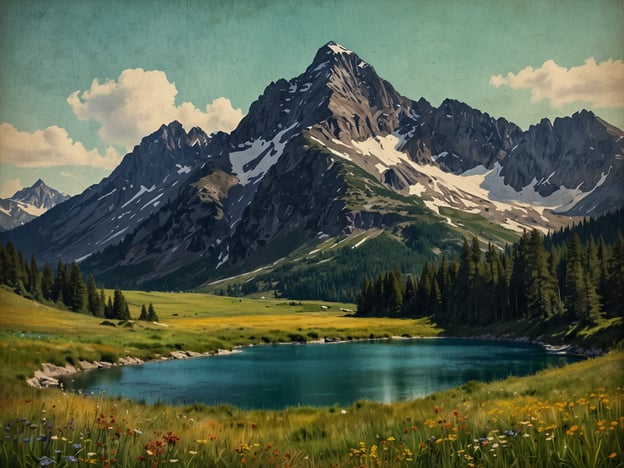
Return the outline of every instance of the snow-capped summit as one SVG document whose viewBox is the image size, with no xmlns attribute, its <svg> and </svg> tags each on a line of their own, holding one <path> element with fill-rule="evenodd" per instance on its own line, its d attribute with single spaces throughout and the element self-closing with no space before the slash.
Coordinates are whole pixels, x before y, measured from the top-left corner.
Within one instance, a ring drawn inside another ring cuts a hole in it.
<svg viewBox="0 0 624 468">
<path fill-rule="evenodd" d="M 334 53 L 339 54 L 353 54 L 353 52 L 352 51 L 337 43 L 332 41 L 331 41 L 326 44 L 327 48 L 331 49 Z"/>
</svg>

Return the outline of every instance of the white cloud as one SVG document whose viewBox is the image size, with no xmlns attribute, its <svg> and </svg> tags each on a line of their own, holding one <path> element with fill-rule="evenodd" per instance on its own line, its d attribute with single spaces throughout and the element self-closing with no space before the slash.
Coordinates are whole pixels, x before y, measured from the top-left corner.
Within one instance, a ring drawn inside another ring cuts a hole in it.
<svg viewBox="0 0 624 468">
<path fill-rule="evenodd" d="M 504 76 L 500 74 L 491 76 L 489 81 L 492 86 L 499 87 L 505 85 L 513 89 L 531 89 L 531 101 L 538 102 L 549 99 L 555 107 L 560 107 L 565 104 L 575 102 L 586 102 L 598 108 L 613 107 L 624 107 L 624 63 L 620 60 L 610 59 L 600 63 L 596 62 L 594 57 L 587 58 L 583 65 L 569 68 L 561 67 L 552 60 L 547 60 L 540 68 L 526 67 L 516 74 L 509 72 Z"/>
<path fill-rule="evenodd" d="M 11 197 L 18 191 L 24 188 L 22 183 L 20 179 L 11 179 L 7 180 L 0 184 L 0 197 L 5 199 Z"/>
<path fill-rule="evenodd" d="M 198 126 L 208 133 L 219 131 L 232 131 L 243 117 L 242 110 L 233 108 L 230 100 L 222 97 L 214 100 L 202 111 L 189 102 L 185 102 L 178 106 L 174 103 L 177 92 L 175 83 L 169 82 L 165 73 L 157 70 L 147 71 L 139 69 L 125 69 L 116 80 L 108 80 L 100 84 L 97 79 L 92 82 L 89 90 L 73 92 L 67 99 L 77 117 L 82 120 L 94 119 L 101 125 L 99 134 L 102 139 L 113 144 L 119 144 L 129 148 L 139 143 L 141 138 L 173 120 L 178 120 L 188 129 L 194 126 Z"/>
<path fill-rule="evenodd" d="M 57 126 L 52 126 L 42 130 L 38 130 L 31 133 L 17 130 L 13 125 L 4 122 L 0 126 L 0 162 L 24 168 L 70 166 L 88 166 L 112 169 L 116 167 L 121 159 L 115 148 L 109 147 L 102 156 L 97 150 L 86 150 L 82 143 L 73 141 L 69 136 L 66 130 Z"/>
</svg>

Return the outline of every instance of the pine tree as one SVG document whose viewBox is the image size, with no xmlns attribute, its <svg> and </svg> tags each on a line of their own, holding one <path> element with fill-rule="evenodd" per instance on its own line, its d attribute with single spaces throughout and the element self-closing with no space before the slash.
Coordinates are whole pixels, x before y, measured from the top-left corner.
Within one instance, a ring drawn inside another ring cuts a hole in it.
<svg viewBox="0 0 624 468">
<path fill-rule="evenodd" d="M 106 315 L 106 299 L 104 289 L 105 288 L 101 288 L 100 293 L 99 291 L 97 306 L 94 316 L 99 317 L 105 317 Z"/>
<path fill-rule="evenodd" d="M 624 316 L 624 240 L 620 231 L 618 231 L 615 242 L 613 246 L 609 266 L 608 289 L 609 293 L 606 302 L 609 310 L 612 315 Z"/>
<path fill-rule="evenodd" d="M 90 274 L 87 281 L 87 309 L 91 315 L 97 316 L 100 299 L 94 277 Z"/>
<path fill-rule="evenodd" d="M 601 272 L 600 265 L 600 261 L 598 257 L 598 252 L 594 240 L 590 237 L 585 250 L 584 261 L 584 269 L 589 279 L 597 290 L 600 286 Z"/>
<path fill-rule="evenodd" d="M 30 266 L 28 267 L 28 271 L 27 288 L 30 294 L 36 299 L 41 300 L 43 297 L 41 285 L 41 275 L 37 261 L 34 253 L 31 258 Z"/>
<path fill-rule="evenodd" d="M 149 320 L 147 310 L 144 303 L 142 306 L 140 314 L 138 320 L 143 321 L 147 321 Z"/>
<path fill-rule="evenodd" d="M 530 235 L 527 252 L 528 268 L 528 273 L 526 287 L 527 309 L 528 316 L 543 319 L 553 315 L 558 308 L 556 303 L 558 299 L 556 290 L 555 281 L 550 272 L 547 261 L 547 255 L 544 249 L 542 238 L 540 234 L 537 230 L 533 230 Z"/>
<path fill-rule="evenodd" d="M 475 265 L 476 268 L 481 261 L 482 255 L 479 238 L 475 236 L 474 235 L 472 239 L 471 256 L 471 260 Z"/>
<path fill-rule="evenodd" d="M 403 309 L 404 314 L 410 316 L 414 316 L 418 314 L 417 303 L 417 286 L 414 280 L 411 275 L 408 275 L 406 280 L 405 287 L 405 291 Z"/>
<path fill-rule="evenodd" d="M 21 251 L 17 251 L 16 266 L 16 286 L 15 290 L 22 296 L 26 291 L 26 287 L 28 279 L 27 276 L 28 266 Z"/>
<path fill-rule="evenodd" d="M 148 307 L 148 320 L 154 322 L 158 322 L 159 320 L 152 303 L 150 303 Z"/>
<path fill-rule="evenodd" d="M 390 315 L 394 315 L 398 314 L 402 307 L 403 303 L 403 291 L 402 276 L 399 270 L 395 269 L 392 273 L 387 274 L 385 280 L 384 289 L 386 296 L 386 310 Z"/>
<path fill-rule="evenodd" d="M 41 277 L 41 285 L 42 295 L 45 300 L 53 300 L 54 282 L 54 276 L 49 264 L 46 262 L 44 266 L 43 271 Z"/>
<path fill-rule="evenodd" d="M 471 291 L 476 273 L 476 268 L 468 241 L 464 237 L 456 279 L 454 282 L 451 294 L 450 314 L 448 318 L 449 322 L 461 322 L 467 320 L 472 308 L 471 297 Z"/>
<path fill-rule="evenodd" d="M 512 252 L 512 268 L 509 288 L 510 292 L 509 296 L 510 302 L 510 319 L 517 319 L 526 316 L 527 312 L 526 278 L 529 276 L 527 249 L 529 239 L 528 235 L 525 231 L 518 242 L 513 245 Z"/>
<path fill-rule="evenodd" d="M 590 324 L 596 324 L 601 317 L 602 313 L 602 307 L 600 299 L 595 286 L 591 280 L 589 275 L 585 275 L 585 289 L 587 309 L 586 310 L 583 317 L 586 322 Z"/>
<path fill-rule="evenodd" d="M 566 268 L 565 289 L 565 302 L 567 311 L 571 318 L 575 318 L 582 321 L 595 322 L 600 315 L 600 301 L 594 284 L 589 274 L 584 271 L 584 257 L 581 248 L 580 237 L 575 233 L 570 243 L 568 250 L 568 256 Z"/>
<path fill-rule="evenodd" d="M 604 303 L 607 304 L 606 296 L 608 293 L 609 263 L 610 256 L 609 255 L 609 250 L 606 245 L 603 237 L 600 236 L 598 247 L 598 258 L 600 274 L 600 278 L 598 288 L 598 293 L 600 297 L 604 298 Z"/>
<path fill-rule="evenodd" d="M 58 260 L 56 272 L 52 296 L 52 300 L 57 303 L 65 305 L 69 303 L 69 288 L 68 290 L 69 279 L 66 265 L 62 261 Z"/>
<path fill-rule="evenodd" d="M 115 316 L 115 312 L 113 303 L 111 297 L 109 296 L 105 307 L 105 311 L 104 314 L 105 318 L 112 319 L 116 318 Z"/>
<path fill-rule="evenodd" d="M 121 291 L 117 288 L 114 292 L 113 299 L 112 311 L 113 318 L 121 320 L 131 320 L 128 306 L 126 301 Z"/>
<path fill-rule="evenodd" d="M 441 261 L 440 266 L 437 273 L 437 282 L 439 286 L 440 292 L 440 309 L 438 313 L 445 313 L 448 311 L 450 290 L 452 281 L 451 276 L 450 268 L 447 259 L 443 254 Z"/>
<path fill-rule="evenodd" d="M 9 241 L 7 244 L 5 252 L 6 284 L 13 288 L 17 288 L 19 280 L 20 275 L 19 271 L 20 269 L 17 252 L 13 244 Z"/>
<path fill-rule="evenodd" d="M 69 300 L 66 304 L 70 310 L 77 312 L 82 312 L 85 308 L 85 304 L 86 288 L 78 265 L 76 262 L 72 262 L 68 286 L 68 294 Z"/>
</svg>

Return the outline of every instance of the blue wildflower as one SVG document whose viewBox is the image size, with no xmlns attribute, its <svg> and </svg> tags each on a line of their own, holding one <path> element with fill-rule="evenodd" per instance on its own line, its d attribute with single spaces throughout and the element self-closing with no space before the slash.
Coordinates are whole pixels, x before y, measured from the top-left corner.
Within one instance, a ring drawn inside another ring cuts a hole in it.
<svg viewBox="0 0 624 468">
<path fill-rule="evenodd" d="M 55 463 L 55 460 L 46 456 L 44 456 L 39 459 L 39 465 L 42 466 L 47 466 L 51 465 Z"/>
<path fill-rule="evenodd" d="M 82 447 L 81 443 L 74 443 L 73 442 L 72 447 L 72 448 L 77 449 L 83 448 Z"/>
<path fill-rule="evenodd" d="M 65 457 L 66 461 L 72 463 L 76 463 L 78 462 L 78 458 L 72 455 L 70 455 Z"/>
</svg>

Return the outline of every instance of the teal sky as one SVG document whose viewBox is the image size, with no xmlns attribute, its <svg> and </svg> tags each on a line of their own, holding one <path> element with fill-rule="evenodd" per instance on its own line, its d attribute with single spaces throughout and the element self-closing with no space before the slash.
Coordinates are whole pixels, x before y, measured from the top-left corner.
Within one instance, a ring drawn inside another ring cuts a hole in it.
<svg viewBox="0 0 624 468">
<path fill-rule="evenodd" d="M 516 0 L 433 1 L 407 0 L 378 1 L 364 0 L 240 0 L 236 1 L 186 0 L 142 1 L 0 0 L 0 125 L 0 196 L 6 196 L 41 177 L 51 186 L 74 195 L 109 174 L 118 156 L 126 153 L 134 134 L 130 130 L 121 138 L 121 122 L 108 122 L 122 103 L 110 96 L 88 102 L 84 94 L 96 79 L 101 86 L 108 80 L 120 81 L 124 69 L 161 70 L 177 91 L 174 107 L 189 101 L 201 112 L 216 99 L 225 97 L 244 114 L 270 81 L 293 77 L 303 72 L 319 48 L 331 39 L 356 52 L 404 95 L 413 99 L 424 97 L 436 106 L 446 97 L 459 99 L 496 117 L 504 117 L 525 128 L 545 117 L 552 119 L 586 108 L 619 127 L 624 128 L 623 75 L 621 63 L 624 57 L 624 3 L 620 0 Z M 527 67 L 538 69 L 550 59 L 559 67 L 552 72 L 563 81 L 589 76 L 581 85 L 543 90 L 537 99 L 531 86 L 548 86 L 542 76 L 528 77 L 514 87 L 507 73 L 517 74 Z M 597 64 L 610 63 L 589 74 L 565 74 L 593 57 Z M 68 103 L 68 97 L 77 91 L 83 105 L 81 112 Z M 155 123 L 160 117 L 148 109 Z M 108 147 L 110 160 L 103 162 Z M 15 155 L 17 143 L 24 147 Z M 40 132 L 58 126 L 45 135 Z M 172 113 L 162 116 L 163 124 Z"/>
</svg>

